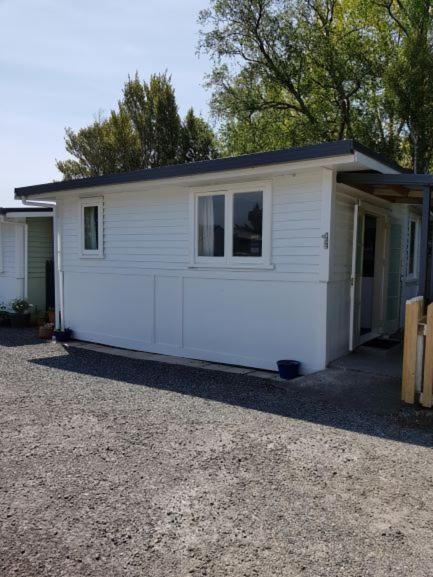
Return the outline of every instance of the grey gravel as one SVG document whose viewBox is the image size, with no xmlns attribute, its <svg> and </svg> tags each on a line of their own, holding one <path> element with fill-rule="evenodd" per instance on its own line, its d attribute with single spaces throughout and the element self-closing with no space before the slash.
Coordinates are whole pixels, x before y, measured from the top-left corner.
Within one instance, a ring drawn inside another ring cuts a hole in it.
<svg viewBox="0 0 433 577">
<path fill-rule="evenodd" d="M 122 358 L 35 340 L 32 332 L 1 328 L 0 333 L 0 576 L 182 577 L 187 576 L 330 576 L 433 576 L 433 434 L 427 427 L 417 428 L 406 411 L 404 421 L 398 414 L 398 383 L 390 379 L 335 369 L 297 380 L 283 390 L 270 381 L 239 375 Z M 371 395 L 382 391 L 381 403 L 363 402 L 364 390 Z"/>
</svg>

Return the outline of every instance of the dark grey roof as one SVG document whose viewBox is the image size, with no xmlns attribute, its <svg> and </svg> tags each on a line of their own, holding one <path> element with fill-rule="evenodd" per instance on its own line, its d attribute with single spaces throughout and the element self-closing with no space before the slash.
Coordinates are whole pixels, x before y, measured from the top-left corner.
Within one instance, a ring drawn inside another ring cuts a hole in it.
<svg viewBox="0 0 433 577">
<path fill-rule="evenodd" d="M 31 186 L 15 188 L 15 197 L 35 195 L 48 192 L 64 191 L 82 188 L 142 181 L 146 181 L 195 175 L 241 169 L 299 161 L 351 154 L 357 151 L 361 152 L 396 170 L 403 171 L 401 167 L 384 157 L 376 153 L 353 140 L 336 141 L 281 150 L 243 155 L 234 157 L 227 157 L 197 162 L 173 165 L 101 176 L 55 182 Z"/>
<path fill-rule="evenodd" d="M 41 208 L 37 207 L 31 208 L 33 207 L 0 207 L 0 215 L 6 215 L 7 213 L 14 212 L 20 213 L 37 212 L 52 212 L 52 208 L 47 207 Z"/>
</svg>

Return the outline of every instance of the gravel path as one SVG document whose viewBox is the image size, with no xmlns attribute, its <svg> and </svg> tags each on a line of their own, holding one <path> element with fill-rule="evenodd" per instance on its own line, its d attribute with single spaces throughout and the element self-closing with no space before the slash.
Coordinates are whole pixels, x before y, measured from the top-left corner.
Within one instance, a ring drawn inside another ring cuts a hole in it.
<svg viewBox="0 0 433 577">
<path fill-rule="evenodd" d="M 0 576 L 183 577 L 187 575 L 221 577 L 256 576 L 361 577 L 433 576 L 433 436 L 429 431 L 401 426 L 395 416 L 364 411 L 346 402 L 339 406 L 330 392 L 329 379 L 343 387 L 350 381 L 359 390 L 366 377 L 356 373 L 332 371 L 302 379 L 287 393 L 270 382 L 243 376 L 115 357 L 38 341 L 29 333 L 0 328 Z M 371 380 L 372 385 L 387 386 L 386 379 Z"/>
</svg>

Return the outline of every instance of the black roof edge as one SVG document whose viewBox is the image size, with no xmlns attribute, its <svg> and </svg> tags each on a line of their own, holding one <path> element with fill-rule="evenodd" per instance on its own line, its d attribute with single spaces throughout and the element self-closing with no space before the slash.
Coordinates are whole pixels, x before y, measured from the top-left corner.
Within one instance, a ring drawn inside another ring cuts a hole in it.
<svg viewBox="0 0 433 577">
<path fill-rule="evenodd" d="M 6 215 L 7 213 L 14 212 L 22 213 L 33 212 L 52 212 L 53 208 L 28 207 L 0 207 L 0 214 L 2 215 Z"/>
<path fill-rule="evenodd" d="M 87 178 L 61 181 L 15 188 L 15 194 L 17 198 L 49 192 L 65 191 L 75 189 L 142 181 L 149 181 L 170 178 L 190 176 L 236 169 L 254 168 L 260 166 L 307 160 L 352 154 L 357 150 L 396 170 L 403 171 L 401 167 L 353 140 L 348 139 L 273 151 L 255 153 L 232 157 L 226 157 L 210 160 L 166 166 L 161 167 Z"/>
</svg>

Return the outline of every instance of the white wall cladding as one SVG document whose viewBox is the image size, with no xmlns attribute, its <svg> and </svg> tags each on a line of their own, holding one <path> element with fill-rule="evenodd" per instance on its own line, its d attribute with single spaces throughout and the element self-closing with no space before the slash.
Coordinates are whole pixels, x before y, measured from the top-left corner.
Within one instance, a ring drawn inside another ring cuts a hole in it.
<svg viewBox="0 0 433 577">
<path fill-rule="evenodd" d="M 0 262 L 2 266 L 0 270 L 0 303 L 7 303 L 11 300 L 23 296 L 24 286 L 23 254 L 20 253 L 23 251 L 23 226 L 12 223 L 0 223 L 0 249 L 2 253 Z"/>
<path fill-rule="evenodd" d="M 104 200 L 104 259 L 86 259 L 80 257 L 79 236 L 79 200 L 69 195 L 59 204 L 62 226 L 63 262 L 65 294 L 65 322 L 82 339 L 135 349 L 273 369 L 278 358 L 294 358 L 302 361 L 306 372 L 322 368 L 324 359 L 322 354 L 324 337 L 317 322 L 321 293 L 318 281 L 321 244 L 321 201 L 322 173 L 319 169 L 293 176 L 275 178 L 273 182 L 272 233 L 272 259 L 275 269 L 251 271 L 191 269 L 189 249 L 189 189 L 172 185 L 150 191 L 97 192 Z"/>
</svg>

